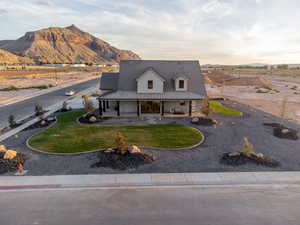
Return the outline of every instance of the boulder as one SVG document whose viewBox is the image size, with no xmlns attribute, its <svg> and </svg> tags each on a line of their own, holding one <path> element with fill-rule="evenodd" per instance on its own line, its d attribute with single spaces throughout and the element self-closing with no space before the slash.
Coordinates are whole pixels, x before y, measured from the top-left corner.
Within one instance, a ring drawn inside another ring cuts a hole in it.
<svg viewBox="0 0 300 225">
<path fill-rule="evenodd" d="M 6 152 L 7 150 L 7 149 L 4 145 L 0 145 L 0 152 Z"/>
<path fill-rule="evenodd" d="M 281 132 L 283 134 L 287 134 L 291 131 L 288 129 L 282 129 Z"/>
<path fill-rule="evenodd" d="M 92 116 L 89 118 L 89 122 L 96 122 L 97 120 L 98 119 L 94 116 Z"/>
<path fill-rule="evenodd" d="M 106 153 L 110 153 L 115 152 L 115 150 L 111 148 L 109 148 L 104 151 Z"/>
<path fill-rule="evenodd" d="M 42 120 L 41 123 L 42 126 L 46 125 L 48 123 L 44 120 Z"/>
<path fill-rule="evenodd" d="M 257 157 L 263 159 L 264 157 L 265 156 L 261 153 L 257 153 L 256 156 Z"/>
<path fill-rule="evenodd" d="M 4 157 L 2 158 L 10 160 L 14 159 L 17 155 L 17 152 L 13 150 L 7 150 L 5 153 Z"/>
<path fill-rule="evenodd" d="M 239 152 L 231 152 L 233 153 L 229 153 L 228 156 L 233 157 L 240 156 L 241 153 Z"/>
<path fill-rule="evenodd" d="M 137 146 L 133 145 L 134 146 L 129 147 L 129 152 L 132 153 L 142 153 L 141 148 L 140 150 Z"/>
<path fill-rule="evenodd" d="M 199 122 L 199 118 L 197 117 L 193 117 L 192 119 L 192 123 L 198 123 Z"/>
</svg>

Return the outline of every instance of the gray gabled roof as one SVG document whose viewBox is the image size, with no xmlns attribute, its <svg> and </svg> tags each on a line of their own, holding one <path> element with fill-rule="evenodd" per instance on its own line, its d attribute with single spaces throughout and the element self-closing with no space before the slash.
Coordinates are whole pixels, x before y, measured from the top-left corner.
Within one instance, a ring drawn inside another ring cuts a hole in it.
<svg viewBox="0 0 300 225">
<path fill-rule="evenodd" d="M 102 94 L 99 98 L 99 99 L 110 100 L 199 100 L 205 98 L 205 96 L 190 92 L 179 92 L 175 91 L 173 92 L 153 93 L 138 93 L 134 91 L 117 91 L 113 92 L 110 92 Z"/>
<path fill-rule="evenodd" d="M 180 76 L 184 76 L 188 78 L 188 91 L 199 94 L 206 97 L 206 91 L 205 89 L 203 77 L 201 73 L 200 65 L 198 61 L 175 61 L 153 60 L 125 60 L 120 62 L 120 75 L 119 79 L 118 90 L 123 91 L 137 91 L 137 86 L 136 79 L 148 69 L 151 68 L 162 76 L 166 81 L 164 85 L 164 91 L 169 92 L 175 91 L 174 82 L 174 78 Z"/>
<path fill-rule="evenodd" d="M 119 73 L 102 73 L 100 84 L 100 89 L 103 90 L 117 90 L 118 88 Z"/>
</svg>

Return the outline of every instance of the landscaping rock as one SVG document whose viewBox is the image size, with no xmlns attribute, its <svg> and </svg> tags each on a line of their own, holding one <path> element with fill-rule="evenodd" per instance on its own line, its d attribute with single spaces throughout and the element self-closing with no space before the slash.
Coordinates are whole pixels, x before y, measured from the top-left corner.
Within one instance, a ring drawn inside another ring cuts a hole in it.
<svg viewBox="0 0 300 225">
<path fill-rule="evenodd" d="M 97 121 L 97 118 L 94 116 L 92 116 L 89 118 L 89 122 L 93 122 L 92 123 Z"/>
<path fill-rule="evenodd" d="M 49 117 L 46 119 L 48 122 L 52 122 L 56 120 L 55 117 Z"/>
<path fill-rule="evenodd" d="M 129 152 L 132 153 L 142 153 L 141 148 L 140 150 L 137 146 L 133 145 L 134 146 L 129 147 Z"/>
<path fill-rule="evenodd" d="M 3 174 L 9 172 L 15 172 L 18 168 L 18 163 L 21 163 L 23 166 L 26 160 L 26 156 L 25 155 L 21 153 L 17 153 L 17 154 L 12 160 L 10 159 L 4 159 L 5 152 L 0 152 L 0 174 Z"/>
<path fill-rule="evenodd" d="M 198 123 L 199 122 L 199 118 L 197 117 L 192 118 L 192 121 L 190 122 L 194 123 Z"/>
<path fill-rule="evenodd" d="M 206 126 L 212 126 L 217 124 L 218 122 L 215 120 L 211 118 L 203 117 L 196 117 L 192 119 L 192 123 L 194 124 Z M 196 121 L 198 122 L 193 122 Z"/>
<path fill-rule="evenodd" d="M 264 126 L 268 126 L 273 127 L 273 135 L 276 137 L 285 139 L 294 140 L 298 140 L 299 138 L 297 134 L 299 132 L 296 130 L 294 130 L 286 127 L 281 124 L 277 123 L 263 123 Z"/>
<path fill-rule="evenodd" d="M 238 166 L 243 165 L 247 163 L 252 163 L 268 167 L 276 167 L 280 166 L 280 163 L 277 161 L 269 157 L 267 157 L 260 153 L 256 154 L 253 154 L 250 156 L 245 155 L 243 152 L 239 152 L 239 154 L 225 153 L 223 155 L 220 161 L 220 163 L 233 166 Z"/>
<path fill-rule="evenodd" d="M 106 153 L 110 153 L 115 152 L 115 150 L 111 148 L 109 148 L 104 151 Z"/>
</svg>

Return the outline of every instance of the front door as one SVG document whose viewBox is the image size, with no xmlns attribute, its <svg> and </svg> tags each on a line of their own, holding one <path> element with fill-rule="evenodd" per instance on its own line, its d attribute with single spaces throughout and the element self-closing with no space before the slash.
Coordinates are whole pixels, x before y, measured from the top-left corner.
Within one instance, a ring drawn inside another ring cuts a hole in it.
<svg viewBox="0 0 300 225">
<path fill-rule="evenodd" d="M 141 107 L 142 114 L 143 113 L 160 113 L 160 102 L 152 101 L 145 101 L 147 102 L 142 102 Z"/>
</svg>

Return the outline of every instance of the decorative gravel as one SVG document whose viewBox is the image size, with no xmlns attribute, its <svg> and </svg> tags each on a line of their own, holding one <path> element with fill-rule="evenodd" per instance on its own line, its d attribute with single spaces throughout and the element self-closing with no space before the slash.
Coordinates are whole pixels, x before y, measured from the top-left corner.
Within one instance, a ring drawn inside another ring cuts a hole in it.
<svg viewBox="0 0 300 225">
<path fill-rule="evenodd" d="M 26 147 L 26 139 L 44 128 L 39 128 L 32 130 L 22 131 L 16 136 L 11 137 L 2 143 L 9 148 L 25 153 L 28 158 L 25 164 L 25 169 L 28 170 L 28 175 L 51 175 L 74 174 L 94 174 L 117 173 L 156 173 L 179 172 L 213 172 L 238 171 L 300 171 L 300 140 L 293 140 L 281 139 L 273 136 L 273 130 L 263 125 L 263 123 L 281 123 L 282 119 L 245 105 L 229 101 L 223 101 L 223 105 L 244 112 L 242 117 L 216 115 L 212 115 L 219 123 L 216 128 L 191 124 L 191 118 L 178 118 L 168 119 L 180 124 L 192 126 L 202 131 L 205 136 L 205 141 L 201 146 L 188 151 L 161 150 L 145 149 L 149 153 L 155 155 L 155 161 L 149 164 L 138 166 L 140 167 L 120 171 L 102 167 L 90 167 L 98 162 L 97 152 L 66 156 L 50 155 L 34 152 Z M 254 164 L 247 164 L 235 167 L 228 165 L 221 164 L 220 160 L 224 153 L 229 152 L 242 151 L 243 137 L 247 137 L 254 146 L 255 151 L 275 159 L 280 162 L 280 167 L 272 168 Z M 300 131 L 300 125 L 289 121 L 283 121 L 283 125 L 291 129 Z"/>
</svg>

